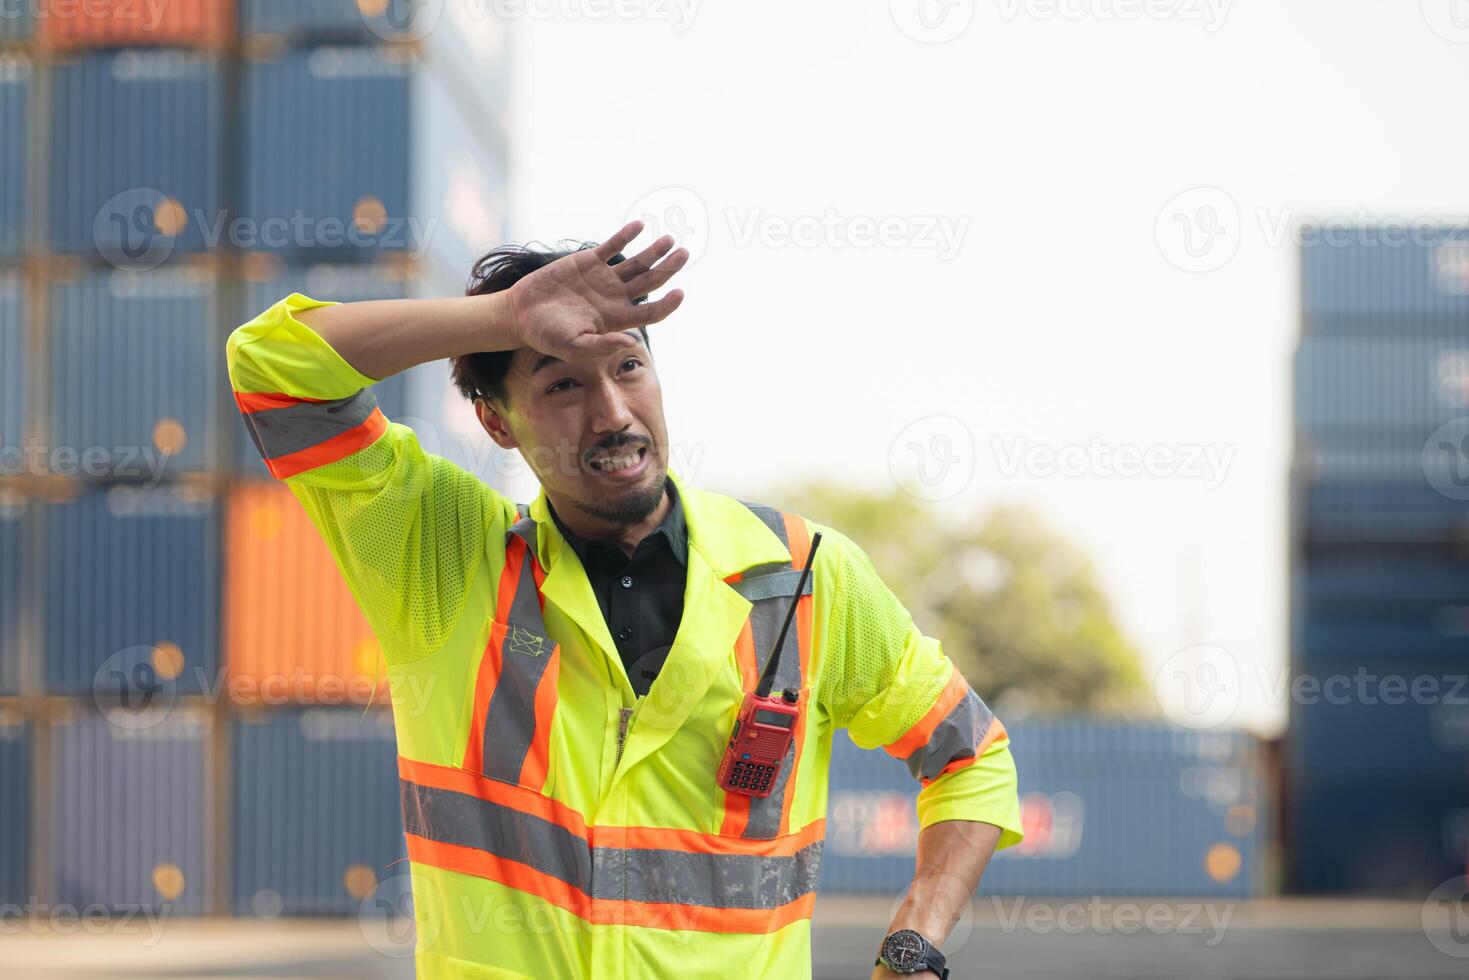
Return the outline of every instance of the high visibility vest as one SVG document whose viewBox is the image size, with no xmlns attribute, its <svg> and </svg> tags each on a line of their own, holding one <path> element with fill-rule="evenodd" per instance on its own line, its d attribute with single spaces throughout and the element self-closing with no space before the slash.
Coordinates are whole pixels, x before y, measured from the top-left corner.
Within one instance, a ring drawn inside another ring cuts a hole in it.
<svg viewBox="0 0 1469 980">
<path fill-rule="evenodd" d="M 559 717 L 601 707 L 566 703 L 558 697 L 558 680 L 573 654 L 551 636 L 544 619 L 543 570 L 537 556 L 537 526 L 524 507 L 506 536 L 507 557 L 477 674 L 461 766 L 449 767 L 399 757 L 405 838 L 414 881 L 420 964 L 425 975 L 505 977 L 808 976 L 809 932 L 825 829 L 824 817 L 790 824 L 797 777 L 812 750 L 806 741 L 812 650 L 812 579 L 795 595 L 810 544 L 805 520 L 760 505 L 746 504 L 786 546 L 792 559 L 732 574 L 724 581 L 751 606 L 729 652 L 738 670 L 708 686 L 664 672 L 646 698 L 617 710 L 612 765 L 614 786 L 598 810 L 575 805 L 547 781 L 550 772 L 597 764 L 601 747 L 556 738 Z M 797 609 L 778 662 L 774 689 L 798 691 L 799 720 L 772 792 L 764 799 L 726 792 L 716 785 L 716 769 L 744 695 L 753 692 L 792 601 Z M 698 699 L 661 759 L 627 756 L 629 733 L 641 723 L 657 727 L 689 707 L 680 697 Z M 620 818 L 617 802 L 629 796 L 665 801 L 668 816 L 656 826 L 630 825 Z M 828 740 L 816 749 L 824 787 Z M 657 696 L 671 694 L 675 704 L 655 707 Z"/>
</svg>

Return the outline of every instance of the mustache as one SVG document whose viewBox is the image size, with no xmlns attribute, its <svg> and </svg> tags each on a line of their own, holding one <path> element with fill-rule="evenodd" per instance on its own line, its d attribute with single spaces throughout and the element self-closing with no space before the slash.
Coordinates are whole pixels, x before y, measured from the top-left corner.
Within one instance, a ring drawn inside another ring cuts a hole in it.
<svg viewBox="0 0 1469 980">
<path fill-rule="evenodd" d="M 589 448 L 584 455 L 585 458 L 590 458 L 600 453 L 611 452 L 624 448 L 652 448 L 651 440 L 646 437 L 627 434 L 621 434 L 608 440 L 604 440 Z"/>
</svg>

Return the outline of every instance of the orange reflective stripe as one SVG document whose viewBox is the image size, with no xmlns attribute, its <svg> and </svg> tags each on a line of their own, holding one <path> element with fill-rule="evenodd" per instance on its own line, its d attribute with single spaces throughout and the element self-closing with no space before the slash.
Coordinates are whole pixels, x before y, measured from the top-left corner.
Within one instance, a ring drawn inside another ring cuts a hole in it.
<svg viewBox="0 0 1469 980">
<path fill-rule="evenodd" d="M 958 670 L 951 669 L 948 681 L 935 703 L 910 730 L 897 741 L 885 747 L 887 753 L 903 760 L 927 744 L 934 731 L 949 711 L 963 699 L 970 688 Z"/>
<path fill-rule="evenodd" d="M 380 410 L 375 408 L 365 421 L 353 428 L 307 449 L 264 461 L 273 475 L 281 480 L 298 474 L 345 458 L 375 442 L 387 430 L 387 420 Z"/>
<path fill-rule="evenodd" d="M 801 693 L 801 707 L 793 735 L 795 748 L 790 773 L 786 780 L 779 834 L 789 833 L 790 816 L 795 798 L 798 771 L 803 752 L 806 718 L 809 711 L 810 665 L 812 642 L 812 607 L 814 594 L 796 597 L 797 606 L 794 625 L 797 631 L 801 677 L 805 686 Z M 810 538 L 805 520 L 797 515 L 783 514 L 793 567 L 803 567 L 809 555 Z"/>
<path fill-rule="evenodd" d="M 235 391 L 234 397 L 238 407 L 242 413 L 249 414 L 254 412 L 288 407 L 300 404 L 321 404 L 326 400 L 287 395 L 283 393 L 269 393 L 265 392 L 251 393 Z"/>
<path fill-rule="evenodd" d="M 483 734 L 489 705 L 503 665 L 502 633 L 497 633 L 492 622 L 476 679 L 471 727 L 464 757 L 464 767 L 477 773 L 484 771 Z M 516 547 L 517 537 L 506 550 L 506 561 L 497 591 L 497 606 L 495 620 L 502 623 L 506 621 L 520 577 L 521 564 L 525 556 L 525 546 Z"/>
<path fill-rule="evenodd" d="M 735 645 L 736 661 L 740 671 L 743 691 L 747 694 L 754 691 L 758 683 L 758 667 L 751 623 L 748 616 L 742 626 Z M 726 791 L 724 795 L 724 815 L 721 827 L 721 833 L 738 837 L 743 834 L 748 823 L 751 798 L 745 795 Z"/>
<path fill-rule="evenodd" d="M 485 777 L 477 772 L 416 761 L 400 756 L 398 762 L 400 779 L 419 785 L 469 795 L 536 816 L 563 827 L 576 836 L 586 838 L 587 828 L 583 816 L 573 808 L 524 787 Z"/>
<path fill-rule="evenodd" d="M 558 702 L 559 655 L 552 655 L 537 685 L 534 706 L 534 734 L 522 765 L 521 782 L 526 786 L 539 791 L 543 787 L 547 778 L 550 758 L 549 741 L 553 718 Z"/>
</svg>

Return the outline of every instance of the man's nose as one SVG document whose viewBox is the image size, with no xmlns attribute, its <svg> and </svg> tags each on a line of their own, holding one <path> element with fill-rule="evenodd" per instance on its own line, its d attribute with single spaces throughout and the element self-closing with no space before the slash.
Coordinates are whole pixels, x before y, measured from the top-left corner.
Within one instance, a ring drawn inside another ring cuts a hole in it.
<svg viewBox="0 0 1469 980">
<path fill-rule="evenodd" d="M 634 420 L 626 395 L 617 385 L 607 380 L 594 387 L 591 394 L 590 415 L 589 421 L 595 431 L 601 433 L 619 431 L 628 427 Z"/>
</svg>

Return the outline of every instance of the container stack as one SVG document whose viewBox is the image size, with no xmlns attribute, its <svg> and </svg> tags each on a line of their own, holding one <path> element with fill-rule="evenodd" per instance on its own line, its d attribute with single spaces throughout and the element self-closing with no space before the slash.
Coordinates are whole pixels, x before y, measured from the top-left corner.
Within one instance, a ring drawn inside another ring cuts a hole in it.
<svg viewBox="0 0 1469 980">
<path fill-rule="evenodd" d="M 1259 742 L 1244 733 L 1196 732 L 1159 724 L 1034 720 L 1007 725 L 1021 782 L 1023 843 L 998 854 L 985 873 L 983 891 L 991 895 L 1048 896 L 1099 895 L 1243 899 L 1262 893 L 1266 879 L 1265 829 L 1270 823 Z M 880 752 L 860 750 L 840 735 L 833 742 L 827 838 L 822 858 L 822 890 L 893 895 L 903 892 L 912 877 L 919 830 L 914 805 L 916 785 L 904 764 Z"/>
<path fill-rule="evenodd" d="M 172 914 L 352 914 L 401 856 L 392 729 L 380 652 L 323 543 L 288 490 L 267 476 L 231 401 L 223 357 L 228 332 L 294 291 L 337 302 L 457 293 L 477 254 L 504 239 L 506 70 L 504 28 L 490 7 L 367 0 L 180 0 L 161 6 L 103 1 L 17 5 L 0 12 L 0 818 L 0 903 L 59 902 L 106 908 L 166 907 Z M 378 385 L 378 400 L 389 418 L 414 420 L 411 377 Z"/>
<path fill-rule="evenodd" d="M 1347 236 L 1309 238 L 1303 248 L 1303 329 L 1296 360 L 1292 533 L 1292 696 L 1288 767 L 1292 884 L 1305 891 L 1421 895 L 1465 870 L 1469 854 L 1469 567 L 1469 237 L 1459 232 L 1357 229 Z"/>
</svg>

